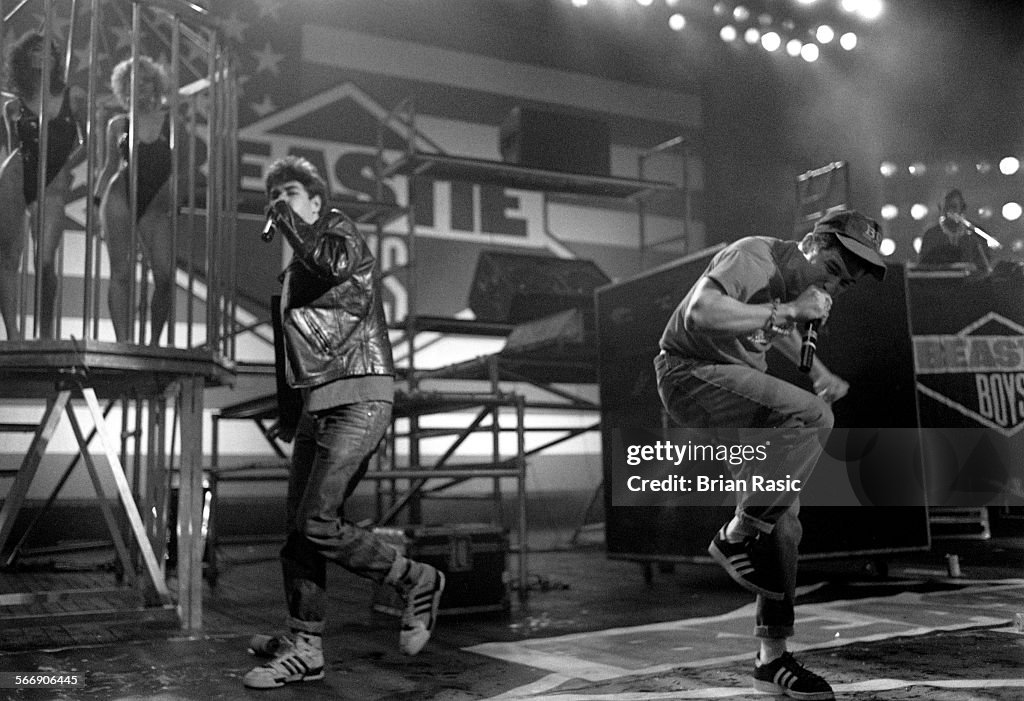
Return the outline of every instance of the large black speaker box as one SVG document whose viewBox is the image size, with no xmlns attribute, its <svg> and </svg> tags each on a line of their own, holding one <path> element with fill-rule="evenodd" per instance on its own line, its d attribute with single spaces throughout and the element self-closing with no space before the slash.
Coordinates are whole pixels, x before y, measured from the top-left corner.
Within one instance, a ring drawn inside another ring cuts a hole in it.
<svg viewBox="0 0 1024 701">
<path fill-rule="evenodd" d="M 549 256 L 483 250 L 479 256 L 469 295 L 469 306 L 479 321 L 516 324 L 538 319 L 568 309 L 580 309 L 584 314 L 584 319 L 588 326 L 593 326 L 594 291 L 611 281 L 596 264 L 588 260 L 558 258 Z"/>
<path fill-rule="evenodd" d="M 608 125 L 599 119 L 516 106 L 499 128 L 499 146 L 503 161 L 510 164 L 590 175 L 610 176 L 610 145 Z"/>
</svg>

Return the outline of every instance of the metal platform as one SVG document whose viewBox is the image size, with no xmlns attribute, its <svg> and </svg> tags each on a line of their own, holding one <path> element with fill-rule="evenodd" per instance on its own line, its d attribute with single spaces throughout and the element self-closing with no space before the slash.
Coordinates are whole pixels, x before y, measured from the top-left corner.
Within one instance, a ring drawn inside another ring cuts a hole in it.
<svg viewBox="0 0 1024 701">
<path fill-rule="evenodd" d="M 31 443 L 0 509 L 0 552 L 7 552 L 14 524 L 58 426 L 66 415 L 80 452 L 66 472 L 65 479 L 80 457 L 87 469 L 123 570 L 133 580 L 137 567 L 143 576 L 141 593 L 148 606 L 124 611 L 123 616 L 149 620 L 160 612 L 177 615 L 183 628 L 196 629 L 201 626 L 201 580 L 203 541 L 202 439 L 203 391 L 206 384 L 230 384 L 232 376 L 229 363 L 206 349 L 185 350 L 93 341 L 57 340 L 0 342 L 0 393 L 4 398 L 46 401 Z M 108 407 L 125 395 L 138 402 L 137 415 L 146 403 L 148 421 L 143 442 L 136 443 L 135 465 L 142 465 L 142 445 L 146 445 L 145 464 L 137 474 L 138 484 L 130 484 L 120 457 L 124 445 L 109 432 L 99 398 L 111 399 Z M 167 474 L 172 461 L 167 459 L 167 403 L 174 402 L 181 449 L 177 467 L 180 477 L 176 525 L 166 523 Z M 88 591 L 7 592 L 0 599 L 0 605 L 21 605 L 95 594 Z M 178 536 L 177 598 L 172 597 L 164 580 L 163 558 L 168 529 L 174 527 Z M 99 614 L 80 609 L 50 614 L 45 619 L 69 622 L 94 619 Z M 94 426 L 87 437 L 72 403 L 82 400 Z M 114 512 L 104 491 L 105 480 L 113 481 L 121 513 Z M 103 460 L 95 461 L 89 446 L 95 437 L 100 441 Z M 125 540 L 118 520 L 124 517 L 132 539 Z M 9 554 L 8 565 L 17 555 L 17 545 Z M 20 426 L 5 426 L 5 430 L 26 430 Z"/>
</svg>

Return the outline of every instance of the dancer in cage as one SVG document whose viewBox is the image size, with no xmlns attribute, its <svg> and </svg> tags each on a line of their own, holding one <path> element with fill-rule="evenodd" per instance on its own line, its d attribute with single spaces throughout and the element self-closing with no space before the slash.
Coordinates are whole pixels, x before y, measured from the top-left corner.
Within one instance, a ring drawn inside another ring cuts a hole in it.
<svg viewBox="0 0 1024 701">
<path fill-rule="evenodd" d="M 170 82 L 164 68 L 149 56 L 139 56 L 136 86 L 136 121 L 138 156 L 138 170 L 135 218 L 135 228 L 144 258 L 153 275 L 154 289 L 150 300 L 140 299 L 140 308 L 148 311 L 150 326 L 149 343 L 158 344 L 169 318 L 174 287 L 173 240 L 171 228 L 171 132 L 173 121 L 168 105 Z M 101 228 L 108 247 L 111 275 L 108 302 L 116 339 L 126 343 L 134 340 L 130 326 L 132 277 L 136 262 L 132 255 L 132 222 L 130 208 L 130 120 L 132 59 L 126 59 L 115 66 L 111 75 L 111 90 L 124 111 L 109 118 L 106 130 L 106 156 L 103 168 L 97 180 L 94 201 L 99 204 Z"/>
<path fill-rule="evenodd" d="M 3 103 L 2 112 L 9 153 L 0 168 L 0 308 L 8 340 L 22 339 L 24 333 L 18 326 L 19 265 L 24 251 L 26 211 L 29 217 L 40 263 L 40 297 L 38 327 L 40 338 L 53 338 L 55 333 L 55 311 L 57 284 L 56 256 L 64 228 L 64 208 L 71 190 L 71 164 L 75 162 L 83 143 L 81 123 L 73 113 L 65 77 L 66 69 L 56 45 L 50 44 L 50 71 L 47 89 L 43 90 L 42 69 L 45 38 L 41 32 L 29 31 L 12 44 L 7 63 L 9 86 L 14 94 Z M 35 222 L 38 193 L 38 166 L 40 158 L 40 137 L 39 116 L 44 99 L 48 118 L 47 137 L 46 184 L 43 194 L 42 227 Z"/>
</svg>

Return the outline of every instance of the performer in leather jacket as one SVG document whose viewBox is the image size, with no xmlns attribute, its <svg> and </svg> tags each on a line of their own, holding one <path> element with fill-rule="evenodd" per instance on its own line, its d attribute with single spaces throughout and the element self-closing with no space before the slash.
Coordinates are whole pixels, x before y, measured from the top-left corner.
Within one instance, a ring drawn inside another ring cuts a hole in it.
<svg viewBox="0 0 1024 701">
<path fill-rule="evenodd" d="M 432 632 L 445 581 L 443 574 L 430 565 L 407 559 L 377 534 L 344 521 L 344 505 L 364 473 L 391 420 L 394 369 L 375 258 L 353 222 L 340 211 L 326 209 L 327 186 L 313 165 L 303 158 L 287 157 L 271 164 L 265 182 L 274 229 L 286 238 L 295 255 L 283 274 L 281 307 L 287 381 L 304 394 L 303 411 L 297 427 L 287 498 L 287 540 L 281 552 L 290 633 L 279 637 L 256 636 L 250 648 L 273 658 L 244 675 L 246 687 L 275 688 L 290 682 L 315 680 L 324 677 L 323 639 L 326 602 L 326 563 L 330 560 L 361 576 L 394 586 L 406 599 L 399 644 L 403 653 L 414 655 L 424 647 Z"/>
</svg>

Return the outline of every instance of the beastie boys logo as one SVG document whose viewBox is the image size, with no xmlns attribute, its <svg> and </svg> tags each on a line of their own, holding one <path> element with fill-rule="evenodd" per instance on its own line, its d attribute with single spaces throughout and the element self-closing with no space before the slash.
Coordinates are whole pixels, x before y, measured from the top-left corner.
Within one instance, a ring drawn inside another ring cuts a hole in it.
<svg viewBox="0 0 1024 701">
<path fill-rule="evenodd" d="M 994 312 L 990 312 L 954 335 L 914 336 L 914 356 L 918 391 L 985 426 L 1010 437 L 1024 428 L 1024 327 Z"/>
</svg>

